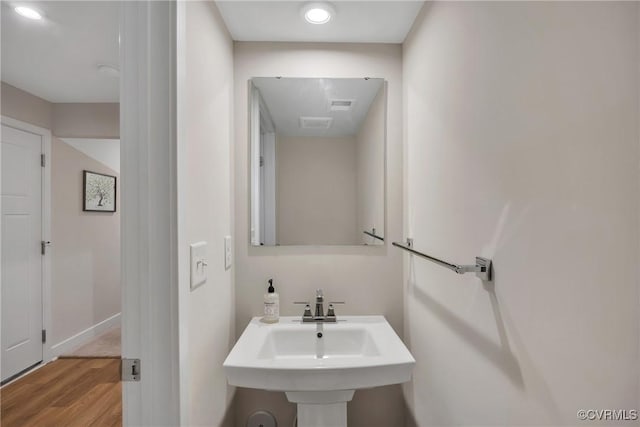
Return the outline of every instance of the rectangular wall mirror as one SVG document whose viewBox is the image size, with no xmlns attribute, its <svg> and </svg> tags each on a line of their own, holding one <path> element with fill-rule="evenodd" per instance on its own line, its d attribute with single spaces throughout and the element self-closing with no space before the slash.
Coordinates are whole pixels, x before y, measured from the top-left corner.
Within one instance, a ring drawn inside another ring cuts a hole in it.
<svg viewBox="0 0 640 427">
<path fill-rule="evenodd" d="M 251 219 L 250 239 L 253 246 L 302 245 L 384 245 L 385 231 L 386 87 L 383 78 L 300 78 L 256 77 L 249 83 Z"/>
</svg>

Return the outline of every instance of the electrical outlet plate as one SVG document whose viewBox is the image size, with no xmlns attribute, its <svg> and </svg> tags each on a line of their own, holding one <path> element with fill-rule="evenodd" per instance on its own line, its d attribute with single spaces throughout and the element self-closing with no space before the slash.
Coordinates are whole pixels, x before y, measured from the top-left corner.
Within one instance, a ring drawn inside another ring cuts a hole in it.
<svg viewBox="0 0 640 427">
<path fill-rule="evenodd" d="M 192 290 L 206 283 L 207 277 L 207 267 L 206 254 L 207 242 L 203 242 L 192 243 L 190 246 L 190 288 Z"/>
<path fill-rule="evenodd" d="M 231 236 L 225 236 L 224 240 L 225 266 L 225 270 L 229 270 L 231 268 L 233 261 L 233 251 L 232 240 Z"/>
</svg>

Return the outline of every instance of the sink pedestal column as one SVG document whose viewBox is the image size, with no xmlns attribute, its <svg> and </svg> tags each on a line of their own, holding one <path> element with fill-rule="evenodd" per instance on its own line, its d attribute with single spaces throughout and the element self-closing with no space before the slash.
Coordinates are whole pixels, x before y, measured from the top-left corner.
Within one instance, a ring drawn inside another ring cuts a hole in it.
<svg viewBox="0 0 640 427">
<path fill-rule="evenodd" d="M 285 392 L 289 401 L 297 404 L 298 427 L 347 427 L 347 402 L 352 400 L 355 390 L 341 390 L 337 391 L 319 391 L 297 392 Z"/>
</svg>

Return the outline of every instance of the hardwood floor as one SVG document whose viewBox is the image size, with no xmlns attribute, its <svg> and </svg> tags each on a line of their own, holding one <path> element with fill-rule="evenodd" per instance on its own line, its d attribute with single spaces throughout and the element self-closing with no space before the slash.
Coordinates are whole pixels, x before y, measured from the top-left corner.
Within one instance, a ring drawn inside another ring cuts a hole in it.
<svg viewBox="0 0 640 427">
<path fill-rule="evenodd" d="M 48 427 L 87 427 L 92 426 L 101 427 L 122 426 L 121 386 L 119 369 L 120 359 L 75 359 L 58 359 L 6 386 L 0 390 L 0 426 L 5 427 L 25 427 L 29 426 Z"/>
</svg>

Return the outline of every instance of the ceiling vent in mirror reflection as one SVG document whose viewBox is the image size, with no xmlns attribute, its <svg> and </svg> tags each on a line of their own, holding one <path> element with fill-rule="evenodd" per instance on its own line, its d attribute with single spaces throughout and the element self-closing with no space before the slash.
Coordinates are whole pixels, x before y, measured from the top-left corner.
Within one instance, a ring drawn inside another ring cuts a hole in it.
<svg viewBox="0 0 640 427">
<path fill-rule="evenodd" d="M 333 111 L 347 111 L 351 110 L 355 100 L 349 99 L 334 99 L 330 100 L 330 110 Z"/>
<path fill-rule="evenodd" d="M 306 129 L 328 129 L 332 126 L 333 118 L 329 117 L 307 117 L 301 116 L 299 119 L 299 124 L 301 128 Z"/>
</svg>

